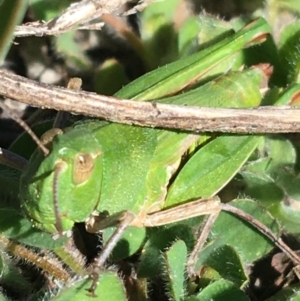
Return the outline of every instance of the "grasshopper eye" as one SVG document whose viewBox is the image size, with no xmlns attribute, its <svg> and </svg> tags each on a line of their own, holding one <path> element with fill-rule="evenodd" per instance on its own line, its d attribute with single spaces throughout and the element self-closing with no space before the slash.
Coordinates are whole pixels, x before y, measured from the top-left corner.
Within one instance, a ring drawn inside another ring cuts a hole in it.
<svg viewBox="0 0 300 301">
<path fill-rule="evenodd" d="M 73 170 L 73 180 L 75 184 L 80 184 L 84 182 L 89 179 L 93 170 L 94 166 L 94 158 L 89 154 L 80 154 L 75 157 L 75 158 Z"/>
</svg>

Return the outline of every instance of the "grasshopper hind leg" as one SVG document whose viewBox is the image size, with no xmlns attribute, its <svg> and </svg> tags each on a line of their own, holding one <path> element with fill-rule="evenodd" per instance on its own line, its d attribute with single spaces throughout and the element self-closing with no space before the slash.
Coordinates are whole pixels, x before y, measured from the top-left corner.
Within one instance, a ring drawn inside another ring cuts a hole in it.
<svg viewBox="0 0 300 301">
<path fill-rule="evenodd" d="M 130 225 L 133 220 L 134 220 L 135 216 L 132 212 L 128 211 L 124 211 L 114 215 L 106 218 L 103 222 L 98 224 L 99 228 L 97 230 L 99 231 L 101 227 L 101 229 L 118 224 L 116 229 L 105 245 L 101 252 L 94 260 L 92 264 L 92 271 L 90 275 L 92 279 L 92 283 L 90 288 L 87 290 L 93 295 L 91 296 L 96 297 L 95 292 L 97 285 L 100 273 L 103 266 L 106 261 L 128 226 Z"/>
</svg>

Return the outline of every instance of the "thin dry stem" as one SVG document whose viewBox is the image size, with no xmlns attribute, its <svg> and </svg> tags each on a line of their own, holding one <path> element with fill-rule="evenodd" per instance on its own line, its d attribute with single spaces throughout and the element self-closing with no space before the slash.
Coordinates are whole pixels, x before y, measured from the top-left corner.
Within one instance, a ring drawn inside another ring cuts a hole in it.
<svg viewBox="0 0 300 301">
<path fill-rule="evenodd" d="M 129 0 L 111 0 L 107 1 L 99 0 L 83 0 L 78 2 L 73 3 L 67 8 L 57 17 L 47 22 L 35 22 L 29 23 L 16 27 L 15 34 L 14 32 L 15 37 L 30 36 L 57 35 L 69 31 L 77 29 L 101 29 L 103 25 L 103 22 L 98 21 L 94 21 L 105 14 L 109 14 L 116 11 L 121 15 L 126 15 L 134 13 L 143 9 L 155 0 L 151 0 L 139 1 L 135 6 L 128 11 L 124 11 L 123 6 Z"/>
<path fill-rule="evenodd" d="M 28 161 L 22 157 L 8 150 L 4 149 L 0 147 L 0 164 L 11 167 L 18 170 L 23 172 L 25 169 L 28 163 Z"/>
<path fill-rule="evenodd" d="M 54 109 L 61 111 L 68 111 L 74 114 L 82 114 L 88 116 L 102 118 L 114 122 L 144 126 L 178 129 L 197 132 L 222 132 L 247 134 L 251 133 L 255 134 L 262 133 L 291 133 L 300 132 L 300 108 L 288 106 L 271 106 L 243 109 L 236 109 L 214 108 L 165 104 L 154 102 L 141 102 L 110 97 L 82 91 L 73 91 L 69 89 L 52 86 L 44 84 L 16 75 L 4 70 L 0 70 L 0 94 L 35 107 Z"/>
</svg>

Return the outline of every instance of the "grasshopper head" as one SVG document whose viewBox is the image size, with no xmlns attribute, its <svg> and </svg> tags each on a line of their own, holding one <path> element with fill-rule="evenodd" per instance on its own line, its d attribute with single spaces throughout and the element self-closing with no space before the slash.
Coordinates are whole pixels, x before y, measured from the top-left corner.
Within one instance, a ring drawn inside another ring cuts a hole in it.
<svg viewBox="0 0 300 301">
<path fill-rule="evenodd" d="M 25 214 L 26 214 L 36 227 L 40 228 L 48 232 L 61 234 L 71 229 L 75 222 L 84 222 L 95 208 L 97 208 L 100 196 L 102 173 L 101 149 L 99 143 L 90 132 L 80 127 L 79 128 L 71 129 L 64 134 L 55 136 L 51 142 L 51 153 L 45 157 L 38 149 L 33 154 L 27 168 L 21 177 L 20 186 L 20 196 Z"/>
</svg>

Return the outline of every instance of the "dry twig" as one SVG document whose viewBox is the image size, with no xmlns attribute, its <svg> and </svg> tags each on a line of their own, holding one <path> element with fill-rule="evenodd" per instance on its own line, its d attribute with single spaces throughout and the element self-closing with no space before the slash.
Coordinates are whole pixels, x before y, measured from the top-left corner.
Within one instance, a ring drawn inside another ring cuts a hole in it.
<svg viewBox="0 0 300 301">
<path fill-rule="evenodd" d="M 90 30 L 95 29 L 99 30 L 103 27 L 103 22 L 100 22 L 98 18 L 105 14 L 109 14 L 118 11 L 122 6 L 128 2 L 128 0 L 83 0 L 78 2 L 73 3 L 58 16 L 55 18 L 45 23 L 41 22 L 34 22 L 19 26 L 17 26 L 14 33 L 15 37 L 29 36 L 33 35 L 37 36 L 50 35 L 57 35 L 71 30 L 80 29 Z M 128 11 L 122 12 L 121 15 L 126 15 L 134 13 L 143 9 L 155 0 L 147 0 L 143 1 L 139 1 L 133 8 Z"/>
<path fill-rule="evenodd" d="M 89 116 L 102 118 L 114 122 L 146 126 L 179 129 L 198 132 L 258 133 L 283 133 L 300 132 L 300 108 L 296 108 L 289 106 L 274 106 L 243 109 L 230 109 L 172 105 L 154 102 L 147 102 L 119 99 L 87 92 L 83 91 L 77 92 L 69 89 L 47 85 L 16 75 L 4 70 L 0 70 L 0 95 L 25 103 L 32 106 L 43 108 L 55 109 L 59 111 L 68 111 L 74 114 L 83 114 Z"/>
</svg>

